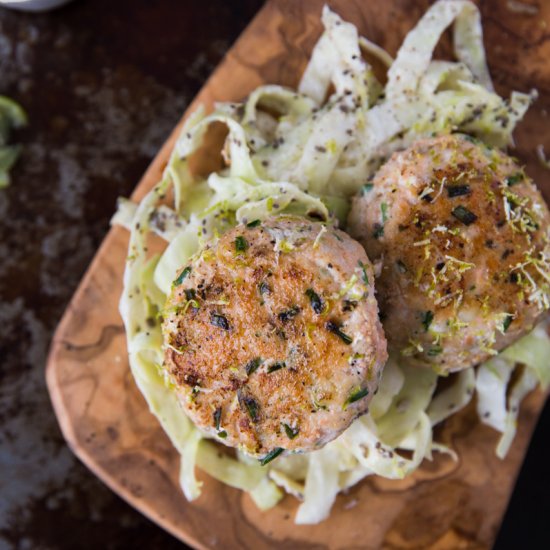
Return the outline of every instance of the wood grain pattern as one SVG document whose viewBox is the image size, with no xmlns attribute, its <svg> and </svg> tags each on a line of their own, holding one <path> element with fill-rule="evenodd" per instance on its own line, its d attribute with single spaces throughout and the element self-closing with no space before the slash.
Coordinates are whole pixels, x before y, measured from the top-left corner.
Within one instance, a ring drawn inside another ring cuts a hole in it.
<svg viewBox="0 0 550 550">
<path fill-rule="evenodd" d="M 127 364 L 125 336 L 117 308 L 128 235 L 117 227 L 109 232 L 61 321 L 51 348 L 46 379 L 62 430 L 74 453 L 109 486 L 139 510 L 180 539 L 199 548 L 249 549 L 350 549 L 354 548 L 431 549 L 490 548 L 502 517 L 531 434 L 545 397 L 540 391 L 529 396 L 522 408 L 518 435 L 506 461 L 499 461 L 493 452 L 499 435 L 478 423 L 473 406 L 449 420 L 438 433 L 438 439 L 455 447 L 461 459 L 456 463 L 441 455 L 404 481 L 369 479 L 338 498 L 330 518 L 318 526 L 296 526 L 292 521 L 297 502 L 288 496 L 276 509 L 262 514 L 246 495 L 199 474 L 204 481 L 203 496 L 188 504 L 178 486 L 178 457 L 135 386 Z M 214 100 L 240 100 L 253 88 L 267 81 L 295 86 L 321 29 L 319 17 L 323 1 L 269 0 L 192 103 L 190 111 L 200 103 L 210 106 Z M 537 87 L 541 96 L 517 131 L 517 154 L 550 200 L 550 178 L 536 161 L 535 146 L 542 142 L 550 153 L 550 128 L 546 112 L 550 107 L 550 26 L 550 2 L 541 2 L 538 16 L 520 15 L 507 11 L 505 2 L 493 1 L 481 2 L 490 67 L 500 93 Z M 386 0 L 377 2 L 334 0 L 330 4 L 345 18 L 356 23 L 362 33 L 395 53 L 406 33 L 429 5 L 429 1 Z M 148 170 L 134 193 L 137 200 L 158 181 L 176 136 L 176 129 Z M 449 51 L 444 43 L 440 51 Z"/>
</svg>

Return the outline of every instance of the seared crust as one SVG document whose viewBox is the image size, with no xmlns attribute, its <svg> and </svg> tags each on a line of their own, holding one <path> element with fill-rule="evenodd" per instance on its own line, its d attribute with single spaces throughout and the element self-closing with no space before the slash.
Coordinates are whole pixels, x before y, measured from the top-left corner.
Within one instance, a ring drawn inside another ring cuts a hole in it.
<svg viewBox="0 0 550 550">
<path fill-rule="evenodd" d="M 456 371 L 478 364 L 512 343 L 530 329 L 548 307 L 550 250 L 548 230 L 550 217 L 547 206 L 533 182 L 511 158 L 497 149 L 491 149 L 467 136 L 453 135 L 418 141 L 405 151 L 395 154 L 377 173 L 370 187 L 354 199 L 348 222 L 349 232 L 364 245 L 370 258 L 383 262 L 377 287 L 384 326 L 389 345 L 417 365 L 433 367 L 442 372 Z"/>
<path fill-rule="evenodd" d="M 253 455 L 263 456 L 277 448 L 295 451 L 309 451 L 320 447 L 337 436 L 358 416 L 365 413 L 386 359 L 386 344 L 374 295 L 372 267 L 362 247 L 341 231 L 299 218 L 277 217 L 252 227 L 240 225 L 224 234 L 217 243 L 209 244 L 187 268 L 187 275 L 178 279 L 168 300 L 163 327 L 165 346 L 165 368 L 181 397 L 181 404 L 198 427 L 229 445 L 240 448 Z"/>
</svg>

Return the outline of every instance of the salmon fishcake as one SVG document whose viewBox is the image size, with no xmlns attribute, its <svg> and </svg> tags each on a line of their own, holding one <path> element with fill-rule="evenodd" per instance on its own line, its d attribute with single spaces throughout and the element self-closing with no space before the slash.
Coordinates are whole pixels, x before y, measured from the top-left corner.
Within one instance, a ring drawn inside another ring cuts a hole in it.
<svg viewBox="0 0 550 550">
<path fill-rule="evenodd" d="M 549 307 L 550 278 L 549 213 L 544 200 L 533 182 L 511 157 L 468 136 L 450 135 L 417 141 L 407 150 L 394 154 L 353 202 L 348 221 L 349 233 L 362 243 L 371 259 L 382 263 L 377 289 L 383 323 L 390 348 L 408 357 L 412 365 L 431 366 L 443 373 L 468 368 L 486 360 L 530 330 Z"/>
<path fill-rule="evenodd" d="M 164 369 L 176 387 L 184 410 L 199 428 L 223 442 L 258 457 L 272 457 L 286 450 L 300 452 L 318 449 L 339 435 L 357 417 L 367 411 L 369 402 L 377 387 L 382 368 L 387 358 L 385 337 L 379 320 L 372 267 L 361 245 L 340 230 L 301 218 L 286 216 L 240 225 L 223 234 L 218 241 L 207 245 L 181 272 L 175 282 L 164 313 L 163 329 L 165 353 Z"/>
</svg>

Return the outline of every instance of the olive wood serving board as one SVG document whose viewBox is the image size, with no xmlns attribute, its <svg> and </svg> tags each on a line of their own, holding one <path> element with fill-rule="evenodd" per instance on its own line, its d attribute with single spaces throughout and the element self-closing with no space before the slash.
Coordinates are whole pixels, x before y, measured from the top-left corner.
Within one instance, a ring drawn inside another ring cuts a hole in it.
<svg viewBox="0 0 550 550">
<path fill-rule="evenodd" d="M 436 456 L 403 482 L 370 477 L 338 498 L 329 519 L 315 526 L 296 526 L 292 520 L 298 503 L 288 496 L 274 509 L 261 513 L 246 494 L 217 482 L 199 471 L 199 476 L 204 482 L 202 496 L 192 504 L 185 500 L 178 483 L 179 458 L 134 384 L 128 365 L 125 336 L 118 310 L 128 235 L 122 228 L 112 228 L 105 239 L 69 305 L 53 339 L 47 370 L 47 381 L 54 407 L 66 441 L 79 458 L 104 482 L 137 509 L 178 538 L 197 548 L 250 549 L 347 549 L 356 548 L 429 549 L 489 548 L 494 540 L 545 396 L 540 390 L 531 394 L 522 405 L 517 436 L 507 458 L 501 462 L 494 453 L 499 434 L 479 423 L 473 404 L 446 422 L 437 432 L 437 440 L 453 445 L 459 456 L 458 463 L 445 456 Z M 202 103 L 208 108 L 217 100 L 239 100 L 261 83 L 296 85 L 321 29 L 320 17 L 323 1 L 269 0 L 230 51 L 190 106 L 187 114 Z M 512 13 L 501 0 L 480 1 L 490 68 L 499 92 L 507 95 L 511 89 L 538 89 L 540 96 L 516 132 L 517 150 L 513 151 L 550 200 L 550 173 L 538 163 L 534 147 L 542 142 L 550 154 L 550 129 L 547 112 L 550 108 L 550 2 L 538 1 L 538 15 Z M 357 24 L 359 31 L 394 54 L 407 33 L 431 2 L 408 0 L 331 0 L 330 4 L 342 17 Z M 159 180 L 178 132 L 176 128 L 145 174 L 132 197 L 137 201 Z M 449 52 L 445 39 L 437 51 Z"/>
</svg>

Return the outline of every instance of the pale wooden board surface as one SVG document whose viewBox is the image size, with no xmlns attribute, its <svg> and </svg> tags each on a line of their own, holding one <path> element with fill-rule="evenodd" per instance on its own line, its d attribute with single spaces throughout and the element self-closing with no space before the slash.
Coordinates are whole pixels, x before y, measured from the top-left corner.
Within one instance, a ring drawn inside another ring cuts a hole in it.
<svg viewBox="0 0 550 550">
<path fill-rule="evenodd" d="M 127 501 L 176 536 L 197 547 L 233 549 L 302 548 L 358 548 L 431 549 L 486 548 L 492 545 L 535 423 L 544 402 L 541 392 L 533 393 L 523 404 L 518 434 L 508 457 L 502 462 L 493 455 L 498 434 L 479 424 L 472 406 L 449 421 L 438 435 L 440 441 L 452 444 L 461 458 L 457 464 L 444 456 L 424 465 L 413 477 L 403 481 L 368 479 L 338 499 L 329 520 L 317 526 L 296 526 L 292 521 L 297 502 L 288 496 L 276 509 L 262 514 L 247 496 L 200 474 L 204 482 L 203 495 L 194 503 L 187 503 L 178 486 L 178 457 L 136 388 L 128 368 L 124 332 L 117 308 L 128 234 L 117 227 L 109 232 L 61 321 L 52 345 L 47 372 L 48 386 L 63 433 L 72 449 L 96 474 Z M 259 13 L 197 97 L 190 110 L 200 102 L 210 106 L 213 100 L 238 100 L 264 81 L 295 86 L 320 29 L 321 1 L 270 0 Z M 542 142 L 550 153 L 550 131 L 546 110 L 550 110 L 550 3 L 543 3 L 536 18 L 508 12 L 503 1 L 481 2 L 490 67 L 500 92 L 506 93 L 513 87 L 524 91 L 536 86 L 542 95 L 517 133 L 518 156 L 550 199 L 550 178 L 537 162 L 533 147 Z M 394 53 L 408 30 L 421 15 L 429 3 L 402 0 L 364 1 L 335 0 L 330 3 L 343 17 L 357 24 L 361 32 Z M 176 135 L 172 134 L 136 189 L 134 197 L 139 199 L 159 178 Z"/>
</svg>

